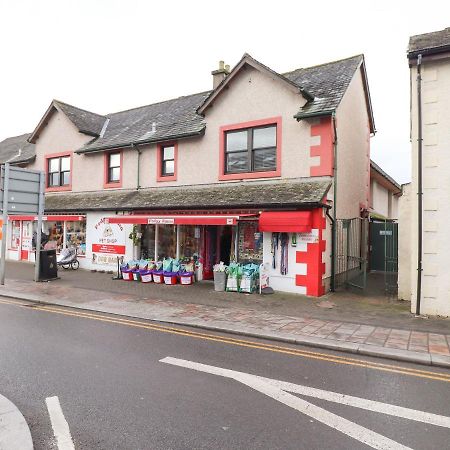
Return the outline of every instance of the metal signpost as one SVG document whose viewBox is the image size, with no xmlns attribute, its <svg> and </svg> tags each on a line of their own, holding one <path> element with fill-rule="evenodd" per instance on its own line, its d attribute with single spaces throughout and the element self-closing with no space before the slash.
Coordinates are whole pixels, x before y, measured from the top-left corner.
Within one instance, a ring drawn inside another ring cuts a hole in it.
<svg viewBox="0 0 450 450">
<path fill-rule="evenodd" d="M 39 281 L 40 261 L 40 255 L 42 224 L 42 218 L 44 210 L 44 193 L 45 183 L 44 172 L 19 168 L 12 166 L 8 163 L 1 166 L 1 179 L 0 204 L 3 217 L 0 268 L 0 284 L 4 286 L 5 278 L 5 271 L 6 249 L 8 215 L 15 215 L 22 214 L 37 215 L 38 219 L 36 241 L 35 264 L 35 281 Z"/>
</svg>

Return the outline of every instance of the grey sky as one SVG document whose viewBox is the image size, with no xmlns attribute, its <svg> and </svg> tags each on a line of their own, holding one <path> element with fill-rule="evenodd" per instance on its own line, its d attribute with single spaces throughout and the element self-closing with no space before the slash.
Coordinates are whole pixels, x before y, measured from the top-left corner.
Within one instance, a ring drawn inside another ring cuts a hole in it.
<svg viewBox="0 0 450 450">
<path fill-rule="evenodd" d="M 209 1 L 79 0 L 0 0 L 0 41 L 1 49 L 0 92 L 0 140 L 10 136 L 32 131 L 50 103 L 55 98 L 95 112 L 104 114 L 210 89 L 212 85 L 211 70 L 215 69 L 220 58 L 233 67 L 245 51 L 280 73 L 361 53 L 365 54 L 376 125 L 378 133 L 372 140 L 371 154 L 373 159 L 401 183 L 410 180 L 409 105 L 409 74 L 405 55 L 409 36 L 450 27 L 450 3 L 438 0 L 398 2 L 381 0 L 371 1 L 335 1 L 323 0 L 319 2 L 246 0 Z"/>
</svg>

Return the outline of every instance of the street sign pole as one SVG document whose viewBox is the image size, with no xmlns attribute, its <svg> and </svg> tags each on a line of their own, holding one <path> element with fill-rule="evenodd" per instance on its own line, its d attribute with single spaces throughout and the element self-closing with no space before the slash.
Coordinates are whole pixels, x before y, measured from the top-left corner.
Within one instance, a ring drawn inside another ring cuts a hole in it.
<svg viewBox="0 0 450 450">
<path fill-rule="evenodd" d="M 5 163 L 4 170 L 2 174 L 3 207 L 2 239 L 1 244 L 0 276 L 0 284 L 3 285 L 5 284 L 5 278 L 6 256 L 7 227 L 8 221 L 8 202 L 9 180 L 9 175 L 10 167 L 9 163 Z"/>
<path fill-rule="evenodd" d="M 40 253 L 41 245 L 42 223 L 42 219 L 44 211 L 44 195 L 45 183 L 44 174 L 42 171 L 39 176 L 39 193 L 38 216 L 37 230 L 36 241 L 35 266 L 35 281 L 37 282 L 39 281 L 40 267 Z"/>
</svg>

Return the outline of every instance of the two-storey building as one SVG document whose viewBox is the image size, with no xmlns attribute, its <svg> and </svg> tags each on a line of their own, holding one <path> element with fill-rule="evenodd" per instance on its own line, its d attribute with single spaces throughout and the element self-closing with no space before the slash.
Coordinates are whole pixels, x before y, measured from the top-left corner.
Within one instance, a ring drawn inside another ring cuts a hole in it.
<svg viewBox="0 0 450 450">
<path fill-rule="evenodd" d="M 128 259 L 138 256 L 160 259 L 168 256 L 195 258 L 200 278 L 211 278 L 213 263 L 232 260 L 265 262 L 270 266 L 270 283 L 275 290 L 321 296 L 328 288 L 332 271 L 332 223 L 337 218 L 355 218 L 368 211 L 370 194 L 370 138 L 375 129 L 363 55 L 279 74 L 246 54 L 231 71 L 223 63 L 213 73 L 213 89 L 117 113 L 100 115 L 54 100 L 31 135 L 10 139 L 8 157 L 12 162 L 47 172 L 45 230 L 58 250 L 67 245 L 77 245 L 84 257 L 82 268 L 111 269 L 121 255 Z M 34 217 L 11 217 L 8 244 L 10 258 L 32 260 L 31 238 Z"/>
<path fill-rule="evenodd" d="M 411 300 L 412 312 L 424 314 L 450 316 L 450 277 L 447 271 L 447 257 L 450 252 L 450 243 L 447 235 L 449 216 L 450 187 L 448 174 L 450 169 L 450 154 L 448 150 L 450 143 L 450 27 L 443 30 L 410 37 L 408 54 L 411 88 L 411 133 L 412 155 L 412 179 L 410 184 L 405 187 L 405 194 L 402 198 L 400 207 L 402 219 L 399 231 L 399 298 Z"/>
</svg>

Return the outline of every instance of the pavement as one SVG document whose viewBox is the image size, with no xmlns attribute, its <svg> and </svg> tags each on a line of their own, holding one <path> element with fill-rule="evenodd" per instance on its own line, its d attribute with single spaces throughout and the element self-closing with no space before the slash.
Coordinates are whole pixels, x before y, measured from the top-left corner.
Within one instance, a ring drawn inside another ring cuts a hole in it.
<svg viewBox="0 0 450 450">
<path fill-rule="evenodd" d="M 9 400 L 0 394 L 0 449 L 11 450 L 33 450 L 33 443 L 29 427 L 23 416 L 17 407 Z"/>
<path fill-rule="evenodd" d="M 189 286 L 170 286 L 113 280 L 111 274 L 85 271 L 59 271 L 60 279 L 44 283 L 33 283 L 33 266 L 29 264 L 8 262 L 6 284 L 0 288 L 1 296 L 157 321 L 243 335 L 342 351 L 443 367 L 450 367 L 450 320 L 442 318 L 416 318 L 409 311 L 409 303 L 398 301 L 379 292 L 373 292 L 368 296 L 346 291 L 327 295 L 319 299 L 289 294 L 277 294 L 266 296 L 221 292 L 215 292 L 212 283 L 204 282 Z"/>
</svg>

